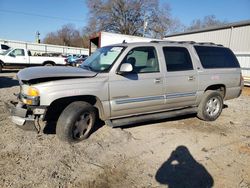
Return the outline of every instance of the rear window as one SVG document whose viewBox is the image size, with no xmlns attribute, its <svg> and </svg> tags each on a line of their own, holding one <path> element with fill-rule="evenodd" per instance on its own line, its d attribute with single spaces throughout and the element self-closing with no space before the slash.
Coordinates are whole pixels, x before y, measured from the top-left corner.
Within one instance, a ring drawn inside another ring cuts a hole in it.
<svg viewBox="0 0 250 188">
<path fill-rule="evenodd" d="M 1 49 L 6 50 L 8 50 L 10 47 L 6 45 L 3 45 L 2 43 L 1 48 Z"/>
<path fill-rule="evenodd" d="M 204 69 L 205 68 L 209 69 L 216 68 L 236 68 L 240 67 L 238 62 L 235 56 L 231 50 L 227 48 L 215 47 L 198 46 L 194 46 L 195 49 L 200 59 L 201 63 Z"/>
</svg>

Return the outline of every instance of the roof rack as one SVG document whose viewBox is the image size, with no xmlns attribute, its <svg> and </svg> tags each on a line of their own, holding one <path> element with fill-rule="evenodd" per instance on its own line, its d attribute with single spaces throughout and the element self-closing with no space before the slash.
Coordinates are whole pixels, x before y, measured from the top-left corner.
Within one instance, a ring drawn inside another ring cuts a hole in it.
<svg viewBox="0 0 250 188">
<path fill-rule="evenodd" d="M 188 44 L 195 44 L 197 42 L 191 41 L 178 41 L 178 43 L 183 44 L 187 43 Z"/>
<path fill-rule="evenodd" d="M 209 42 L 199 42 L 195 44 L 205 45 L 203 44 L 215 45 L 215 43 Z"/>
<path fill-rule="evenodd" d="M 149 42 L 153 43 L 158 43 L 163 41 L 161 40 L 153 40 Z"/>
<path fill-rule="evenodd" d="M 211 42 L 199 42 L 195 44 L 202 45 L 207 45 L 220 46 L 224 46 L 220 44 L 216 44 Z"/>
<path fill-rule="evenodd" d="M 211 42 L 203 42 L 187 41 L 178 41 L 162 40 L 153 40 L 149 42 L 154 43 L 169 43 L 174 44 L 172 43 L 183 44 L 190 44 L 205 45 L 220 46 L 224 46 L 220 44 L 216 44 Z"/>
</svg>

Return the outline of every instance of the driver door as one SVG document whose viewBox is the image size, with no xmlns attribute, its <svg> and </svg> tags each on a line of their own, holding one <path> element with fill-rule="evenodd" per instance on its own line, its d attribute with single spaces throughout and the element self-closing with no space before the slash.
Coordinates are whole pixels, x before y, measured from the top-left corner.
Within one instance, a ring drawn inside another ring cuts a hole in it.
<svg viewBox="0 0 250 188">
<path fill-rule="evenodd" d="M 133 71 L 129 73 L 125 74 L 115 74 L 110 77 L 110 83 L 109 87 L 110 93 L 110 97 L 111 117 L 114 118 L 122 116 L 131 115 L 137 115 L 143 113 L 156 111 L 161 110 L 164 106 L 164 89 L 163 85 L 164 79 L 163 73 L 161 71 L 158 60 L 156 51 L 154 47 L 137 47 L 128 52 L 124 59 L 121 63 L 130 63 L 133 67 Z"/>
<path fill-rule="evenodd" d="M 28 60 L 26 56 L 25 57 L 25 53 L 24 49 L 15 49 L 9 53 L 6 57 L 6 63 L 13 64 L 21 65 L 22 64 L 27 64 L 28 62 Z"/>
</svg>

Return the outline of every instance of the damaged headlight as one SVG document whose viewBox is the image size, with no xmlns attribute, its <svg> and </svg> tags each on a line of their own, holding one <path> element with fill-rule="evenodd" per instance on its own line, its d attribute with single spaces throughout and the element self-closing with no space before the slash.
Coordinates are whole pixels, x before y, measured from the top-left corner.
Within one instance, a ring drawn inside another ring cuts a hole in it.
<svg viewBox="0 0 250 188">
<path fill-rule="evenodd" d="M 39 102 L 39 90 L 37 88 L 30 86 L 26 85 L 22 85 L 21 90 L 21 97 L 20 95 L 21 100 L 24 104 L 33 105 L 37 105 Z"/>
</svg>

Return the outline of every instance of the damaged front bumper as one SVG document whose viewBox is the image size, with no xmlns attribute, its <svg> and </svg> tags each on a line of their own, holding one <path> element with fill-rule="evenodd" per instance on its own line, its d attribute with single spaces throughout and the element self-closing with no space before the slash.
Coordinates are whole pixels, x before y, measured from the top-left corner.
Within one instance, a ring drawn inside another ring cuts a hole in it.
<svg viewBox="0 0 250 188">
<path fill-rule="evenodd" d="M 12 102 L 12 101 L 9 103 L 5 103 L 5 108 L 9 111 L 11 120 L 14 123 L 19 127 L 25 130 L 38 130 L 36 122 L 36 120 L 39 121 L 39 119 L 43 118 L 45 114 L 46 110 L 46 108 L 40 107 L 27 106 L 21 102 Z"/>
</svg>

